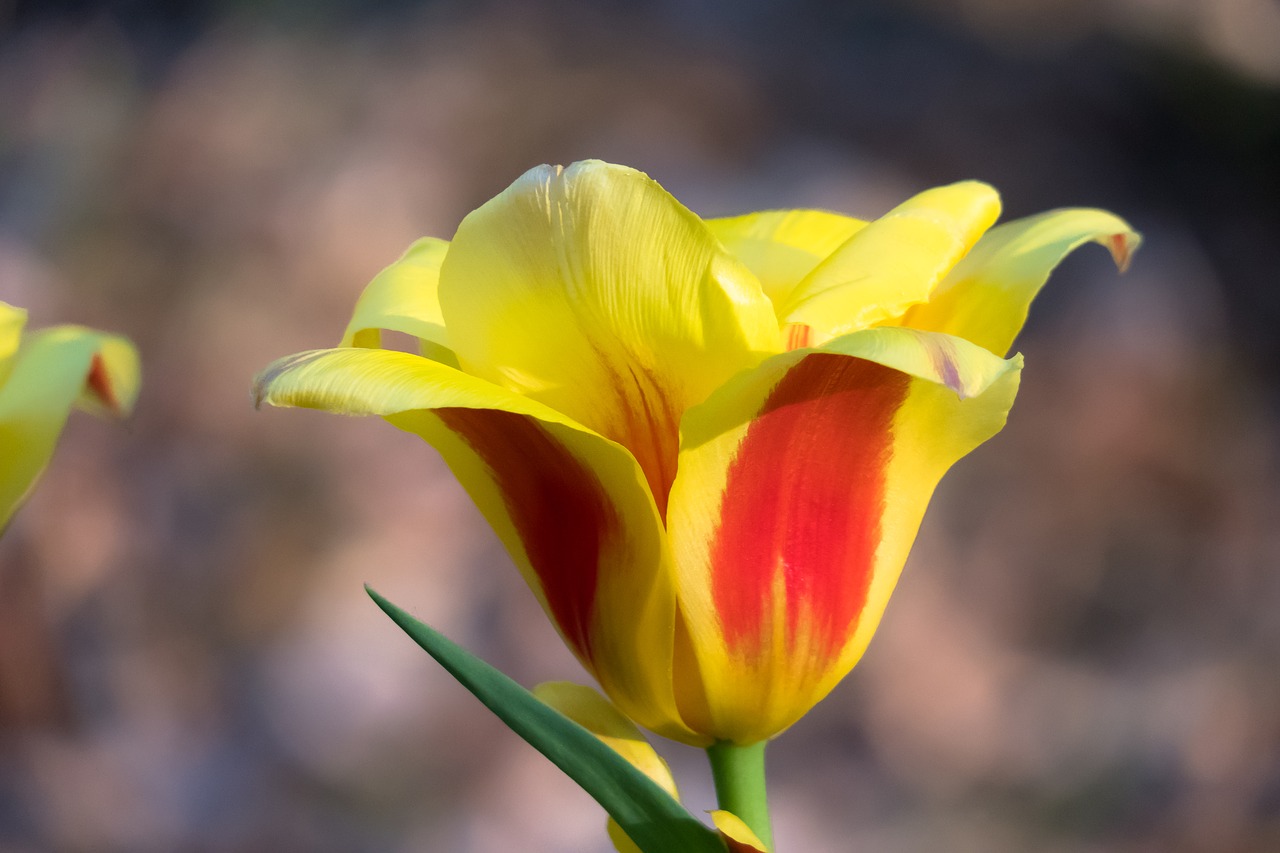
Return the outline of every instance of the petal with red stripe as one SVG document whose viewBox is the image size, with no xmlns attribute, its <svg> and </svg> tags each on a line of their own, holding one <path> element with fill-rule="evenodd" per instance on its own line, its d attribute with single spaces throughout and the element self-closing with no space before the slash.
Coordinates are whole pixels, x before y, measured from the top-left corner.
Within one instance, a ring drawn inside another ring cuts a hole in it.
<svg viewBox="0 0 1280 853">
<path fill-rule="evenodd" d="M 677 634 L 677 677 L 682 713 L 693 728 L 720 739 L 748 744 L 778 734 L 823 697 L 858 660 L 879 620 L 934 488 L 949 466 L 1001 428 L 1016 391 L 1021 359 L 1003 360 L 967 341 L 895 327 L 851 333 L 820 348 L 783 353 L 729 383 L 683 419 L 680 472 L 672 491 L 668 517 L 683 623 Z"/>
<path fill-rule="evenodd" d="M 658 732 L 693 742 L 700 740 L 681 725 L 675 707 L 670 676 L 675 603 L 666 536 L 641 471 L 626 449 L 538 402 L 439 363 L 407 353 L 356 347 L 300 353 L 271 365 L 257 380 L 257 400 L 275 405 L 308 407 L 346 414 L 380 415 L 399 428 L 419 435 L 438 450 L 496 532 L 569 647 L 627 715 Z"/>
</svg>

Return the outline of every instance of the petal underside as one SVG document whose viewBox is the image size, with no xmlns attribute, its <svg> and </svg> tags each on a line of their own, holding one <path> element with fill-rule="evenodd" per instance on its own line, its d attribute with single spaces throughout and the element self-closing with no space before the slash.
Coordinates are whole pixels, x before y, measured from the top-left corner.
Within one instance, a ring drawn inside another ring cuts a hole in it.
<svg viewBox="0 0 1280 853">
<path fill-rule="evenodd" d="M 567 168 L 539 166 L 463 220 L 444 260 L 440 281 L 440 302 L 452 345 L 465 371 L 542 402 L 628 448 L 640 463 L 661 512 L 675 471 L 680 415 L 732 375 L 780 349 L 778 326 L 770 304 L 752 273 L 725 251 L 703 223 L 642 172 L 589 160 Z"/>
<path fill-rule="evenodd" d="M 639 466 L 625 449 L 545 405 L 437 362 L 403 352 L 354 348 L 304 352 L 273 364 L 257 380 L 257 400 L 275 405 L 315 408 L 345 414 L 381 416 L 397 427 L 417 434 L 438 450 L 495 531 L 566 642 L 610 696 L 631 717 L 657 732 L 683 739 L 698 739 L 683 728 L 676 713 L 670 678 L 674 597 L 665 533 Z"/>
<path fill-rule="evenodd" d="M 683 717 L 697 729 L 744 745 L 772 736 L 787 727 L 827 693 L 861 657 L 893 589 L 935 485 L 950 465 L 1002 428 L 1017 387 L 1021 358 L 1005 360 L 961 339 L 898 328 L 875 328 L 841 337 L 820 348 L 781 354 L 734 380 L 684 417 L 679 476 L 672 491 L 668 527 L 676 562 L 682 621 L 678 634 L 676 679 Z"/>
<path fill-rule="evenodd" d="M 1029 307 L 1055 267 L 1072 251 L 1090 240 L 1106 247 L 1122 273 L 1142 238 L 1125 221 L 1106 211 L 1091 209 L 1062 209 L 1008 222 L 988 231 L 934 291 L 928 302 L 912 306 L 894 324 L 963 337 L 1000 355 L 1007 352 L 1026 321 Z"/>
<path fill-rule="evenodd" d="M 782 323 L 806 326 L 811 330 L 810 344 L 814 345 L 901 315 L 909 306 L 926 301 L 939 282 L 998 218 L 1000 207 L 998 194 L 990 186 L 973 180 L 924 191 L 862 228 L 804 278 L 777 311 Z"/>
</svg>

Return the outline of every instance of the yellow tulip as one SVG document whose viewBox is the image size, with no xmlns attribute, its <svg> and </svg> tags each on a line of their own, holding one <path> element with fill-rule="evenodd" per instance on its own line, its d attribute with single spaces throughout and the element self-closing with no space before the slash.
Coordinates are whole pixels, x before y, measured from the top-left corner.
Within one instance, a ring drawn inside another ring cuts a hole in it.
<svg viewBox="0 0 1280 853">
<path fill-rule="evenodd" d="M 0 302 L 0 527 L 2 531 L 49 462 L 59 435 L 73 406 L 79 406 L 100 415 L 123 416 L 131 410 L 139 387 L 139 369 L 136 351 L 126 339 L 77 326 L 59 326 L 39 331 L 22 339 L 27 313 L 22 309 Z"/>
<path fill-rule="evenodd" d="M 878 624 L 937 482 L 952 464 L 1002 428 L 1018 387 L 1022 357 L 1004 358 L 1038 289 L 1065 254 L 1088 240 L 1106 244 L 1122 266 L 1140 239 L 1122 220 L 1099 210 L 1061 210 L 991 228 L 1000 213 L 997 193 L 982 183 L 964 182 L 923 192 L 872 223 L 817 211 L 777 211 L 702 221 L 640 171 L 590 160 L 561 168 L 538 166 L 463 220 L 453 241 L 422 239 L 368 285 L 339 348 L 299 353 L 270 365 L 257 380 L 258 402 L 381 417 L 435 446 L 492 525 L 569 647 L 623 713 L 655 732 L 692 744 L 755 743 L 782 732 L 829 692 L 858 661 Z M 379 349 L 383 329 L 417 336 L 421 355 Z"/>
</svg>

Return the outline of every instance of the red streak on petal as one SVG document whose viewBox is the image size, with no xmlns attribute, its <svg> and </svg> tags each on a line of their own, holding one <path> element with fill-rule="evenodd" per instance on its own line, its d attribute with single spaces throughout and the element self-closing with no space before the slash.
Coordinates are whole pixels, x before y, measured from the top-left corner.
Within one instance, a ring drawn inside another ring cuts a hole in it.
<svg viewBox="0 0 1280 853">
<path fill-rule="evenodd" d="M 475 451 L 492 474 L 533 569 L 539 579 L 552 616 L 567 641 L 585 662 L 592 659 L 592 626 L 601 552 L 619 532 L 620 522 L 610 498 L 595 475 L 535 421 L 521 415 L 495 410 L 447 408 L 435 412 L 449 429 L 457 433 Z"/>
<path fill-rule="evenodd" d="M 95 353 L 92 359 L 90 369 L 86 378 L 86 386 L 100 401 L 112 411 L 119 413 L 120 405 L 113 388 L 104 362 L 100 355 Z"/>
<path fill-rule="evenodd" d="M 1128 234 L 1122 232 L 1110 235 L 1107 239 L 1107 246 L 1120 273 L 1127 271 L 1131 258 L 1131 247 Z"/>
<path fill-rule="evenodd" d="M 832 660 L 855 628 L 864 604 L 879 540 L 886 468 L 892 452 L 892 420 L 908 391 L 908 376 L 873 362 L 832 354 L 814 354 L 803 360 L 776 385 L 748 430 L 729 468 L 721 509 L 722 519 L 711 552 L 713 595 L 730 651 L 747 659 L 768 654 L 779 572 L 785 594 L 786 638 L 793 645 L 802 626 L 813 644 L 809 653 Z"/>
<path fill-rule="evenodd" d="M 661 518 L 665 519 L 670 489 L 676 473 L 679 438 L 679 413 L 669 394 L 653 371 L 636 364 L 626 364 L 627 379 L 612 368 L 607 358 L 602 355 L 600 361 L 609 375 L 613 399 L 611 407 L 606 406 L 605 411 L 614 414 L 614 418 L 599 427 L 602 434 L 627 448 L 642 469 Z"/>
</svg>

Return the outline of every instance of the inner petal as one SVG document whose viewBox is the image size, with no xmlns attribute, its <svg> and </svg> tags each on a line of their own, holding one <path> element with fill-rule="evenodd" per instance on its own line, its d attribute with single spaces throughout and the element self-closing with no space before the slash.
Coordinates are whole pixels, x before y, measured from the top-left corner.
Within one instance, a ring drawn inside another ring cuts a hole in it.
<svg viewBox="0 0 1280 853">
<path fill-rule="evenodd" d="M 662 514 L 675 471 L 680 416 L 734 374 L 782 348 L 776 317 L 756 278 L 724 250 L 702 221 L 641 172 L 590 160 L 570 167 L 538 167 L 463 220 L 441 268 L 439 298 L 451 341 L 464 370 L 544 403 L 628 448 L 641 465 Z"/>
</svg>

